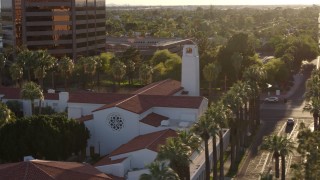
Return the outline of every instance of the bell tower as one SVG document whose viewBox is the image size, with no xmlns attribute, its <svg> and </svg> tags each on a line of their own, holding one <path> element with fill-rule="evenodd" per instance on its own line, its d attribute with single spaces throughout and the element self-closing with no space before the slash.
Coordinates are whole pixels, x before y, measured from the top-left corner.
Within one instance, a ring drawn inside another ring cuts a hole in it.
<svg viewBox="0 0 320 180">
<path fill-rule="evenodd" d="M 199 67 L 199 60 L 198 47 L 195 45 L 184 45 L 182 59 L 182 68 L 181 85 L 184 89 L 184 91 L 188 91 L 188 95 L 191 96 L 199 96 L 200 94 L 200 86 Z"/>
</svg>

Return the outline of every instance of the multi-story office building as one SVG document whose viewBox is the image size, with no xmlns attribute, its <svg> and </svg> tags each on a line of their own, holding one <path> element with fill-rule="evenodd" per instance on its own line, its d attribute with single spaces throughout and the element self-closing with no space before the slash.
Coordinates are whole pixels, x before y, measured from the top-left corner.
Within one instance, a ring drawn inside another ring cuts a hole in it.
<svg viewBox="0 0 320 180">
<path fill-rule="evenodd" d="M 29 50 L 46 49 L 54 56 L 59 57 L 66 55 L 74 59 L 81 55 L 87 56 L 96 54 L 105 50 L 106 33 L 105 24 L 105 0 L 1 0 L 1 8 L 3 40 L 4 48 L 9 47 L 13 47 L 26 46 Z"/>
</svg>

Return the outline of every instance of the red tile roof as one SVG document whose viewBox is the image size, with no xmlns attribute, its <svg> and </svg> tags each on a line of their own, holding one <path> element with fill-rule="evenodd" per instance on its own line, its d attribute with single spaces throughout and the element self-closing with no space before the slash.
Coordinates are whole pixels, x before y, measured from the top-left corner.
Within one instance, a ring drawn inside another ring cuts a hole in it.
<svg viewBox="0 0 320 180">
<path fill-rule="evenodd" d="M 152 126 L 157 127 L 161 125 L 161 121 L 164 120 L 170 119 L 168 117 L 160 115 L 155 113 L 152 113 L 148 115 L 139 122 L 141 122 Z"/>
<path fill-rule="evenodd" d="M 79 122 L 83 122 L 93 120 L 93 115 L 91 114 L 89 115 L 83 116 L 77 119 L 78 121 Z"/>
<path fill-rule="evenodd" d="M 183 89 L 181 86 L 181 82 L 174 80 L 170 79 L 166 79 L 166 80 L 161 81 L 150 84 L 134 92 L 133 94 L 153 95 L 163 95 L 167 96 L 172 95 Z"/>
<path fill-rule="evenodd" d="M 123 154 L 143 149 L 148 149 L 152 151 L 158 152 L 160 145 L 164 145 L 166 143 L 166 139 L 170 137 L 176 137 L 177 135 L 176 131 L 175 131 L 171 129 L 167 129 L 165 130 L 159 131 L 143 135 L 138 136 L 131 140 L 127 143 L 122 145 L 118 148 L 112 152 L 110 153 L 109 157 L 121 154 Z"/>
<path fill-rule="evenodd" d="M 35 180 L 42 179 L 65 180 L 69 180 L 73 179 L 82 180 L 88 180 L 117 179 L 116 177 L 112 177 L 102 173 L 90 165 L 81 163 L 71 162 L 48 161 L 36 160 L 29 161 L 16 163 L 4 164 L 0 165 L 0 179 L 16 179 Z"/>
<path fill-rule="evenodd" d="M 19 88 L 4 87 L 0 87 L 0 94 L 4 94 L 4 98 L 7 99 L 21 99 L 21 94 L 20 96 L 21 89 Z M 59 94 L 57 93 L 44 93 L 44 99 L 49 100 L 59 100 Z"/>
<path fill-rule="evenodd" d="M 110 160 L 112 159 L 108 156 L 106 156 L 103 158 L 95 164 L 94 165 L 95 167 L 100 166 L 108 165 L 113 164 L 117 164 L 122 162 L 126 159 L 128 158 L 122 158 L 114 160 Z"/>
<path fill-rule="evenodd" d="M 131 97 L 122 101 L 116 102 L 111 104 L 107 104 L 93 111 L 97 111 L 112 107 L 117 107 L 139 114 L 153 107 L 163 107 L 184 108 L 199 108 L 203 99 L 205 99 L 203 97 L 191 96 L 166 96 L 146 95 L 135 95 Z"/>
<path fill-rule="evenodd" d="M 19 99 L 21 98 L 20 93 L 20 88 L 14 88 L 4 87 L 0 87 L 0 94 L 3 94 L 5 99 Z"/>
<path fill-rule="evenodd" d="M 59 100 L 59 94 L 57 93 L 44 93 L 44 99 L 47 100 Z"/>
<path fill-rule="evenodd" d="M 128 94 L 117 94 L 103 93 L 85 92 L 73 92 L 69 94 L 69 103 L 85 103 L 104 104 L 108 104 L 113 103 L 117 101 L 125 99 L 133 95 Z"/>
</svg>

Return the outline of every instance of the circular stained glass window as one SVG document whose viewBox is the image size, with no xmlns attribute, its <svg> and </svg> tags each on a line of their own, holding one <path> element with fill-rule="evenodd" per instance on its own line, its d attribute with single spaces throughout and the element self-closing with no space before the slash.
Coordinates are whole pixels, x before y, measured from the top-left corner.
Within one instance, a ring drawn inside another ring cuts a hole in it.
<svg viewBox="0 0 320 180">
<path fill-rule="evenodd" d="M 109 126 L 115 131 L 120 131 L 124 126 L 124 120 L 119 113 L 111 113 L 108 117 L 107 119 L 108 123 Z"/>
</svg>

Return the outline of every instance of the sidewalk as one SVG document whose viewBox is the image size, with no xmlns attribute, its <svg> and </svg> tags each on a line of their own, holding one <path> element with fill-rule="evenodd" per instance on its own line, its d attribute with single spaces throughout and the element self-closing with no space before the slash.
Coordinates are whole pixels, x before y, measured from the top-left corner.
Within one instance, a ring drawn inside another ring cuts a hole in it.
<svg viewBox="0 0 320 180">
<path fill-rule="evenodd" d="M 281 94 L 279 95 L 277 95 L 278 98 L 279 96 L 279 99 L 283 99 L 286 98 L 286 99 L 290 98 L 301 85 L 304 82 L 305 78 L 302 74 L 297 74 L 292 78 L 294 78 L 294 82 L 293 86 L 288 90 L 290 91 L 285 92 L 281 92 Z M 230 167 L 231 162 L 230 155 L 227 160 L 224 163 L 224 170 L 225 176 L 228 172 Z M 261 94 L 260 99 L 263 101 L 268 95 L 266 92 L 265 94 Z M 245 157 L 244 156 L 245 160 L 249 154 L 250 149 L 251 148 L 247 149 L 244 155 Z M 240 164 L 238 170 L 238 174 L 241 168 L 242 168 L 243 164 Z M 270 93 L 270 96 L 276 96 L 274 91 L 273 93 Z M 234 178 L 226 177 L 224 178 L 227 179 L 232 179 Z M 255 143 L 255 141 L 253 141 L 251 145 Z M 259 134 L 259 132 L 256 133 Z M 243 161 L 242 163 L 244 163 Z"/>
</svg>

